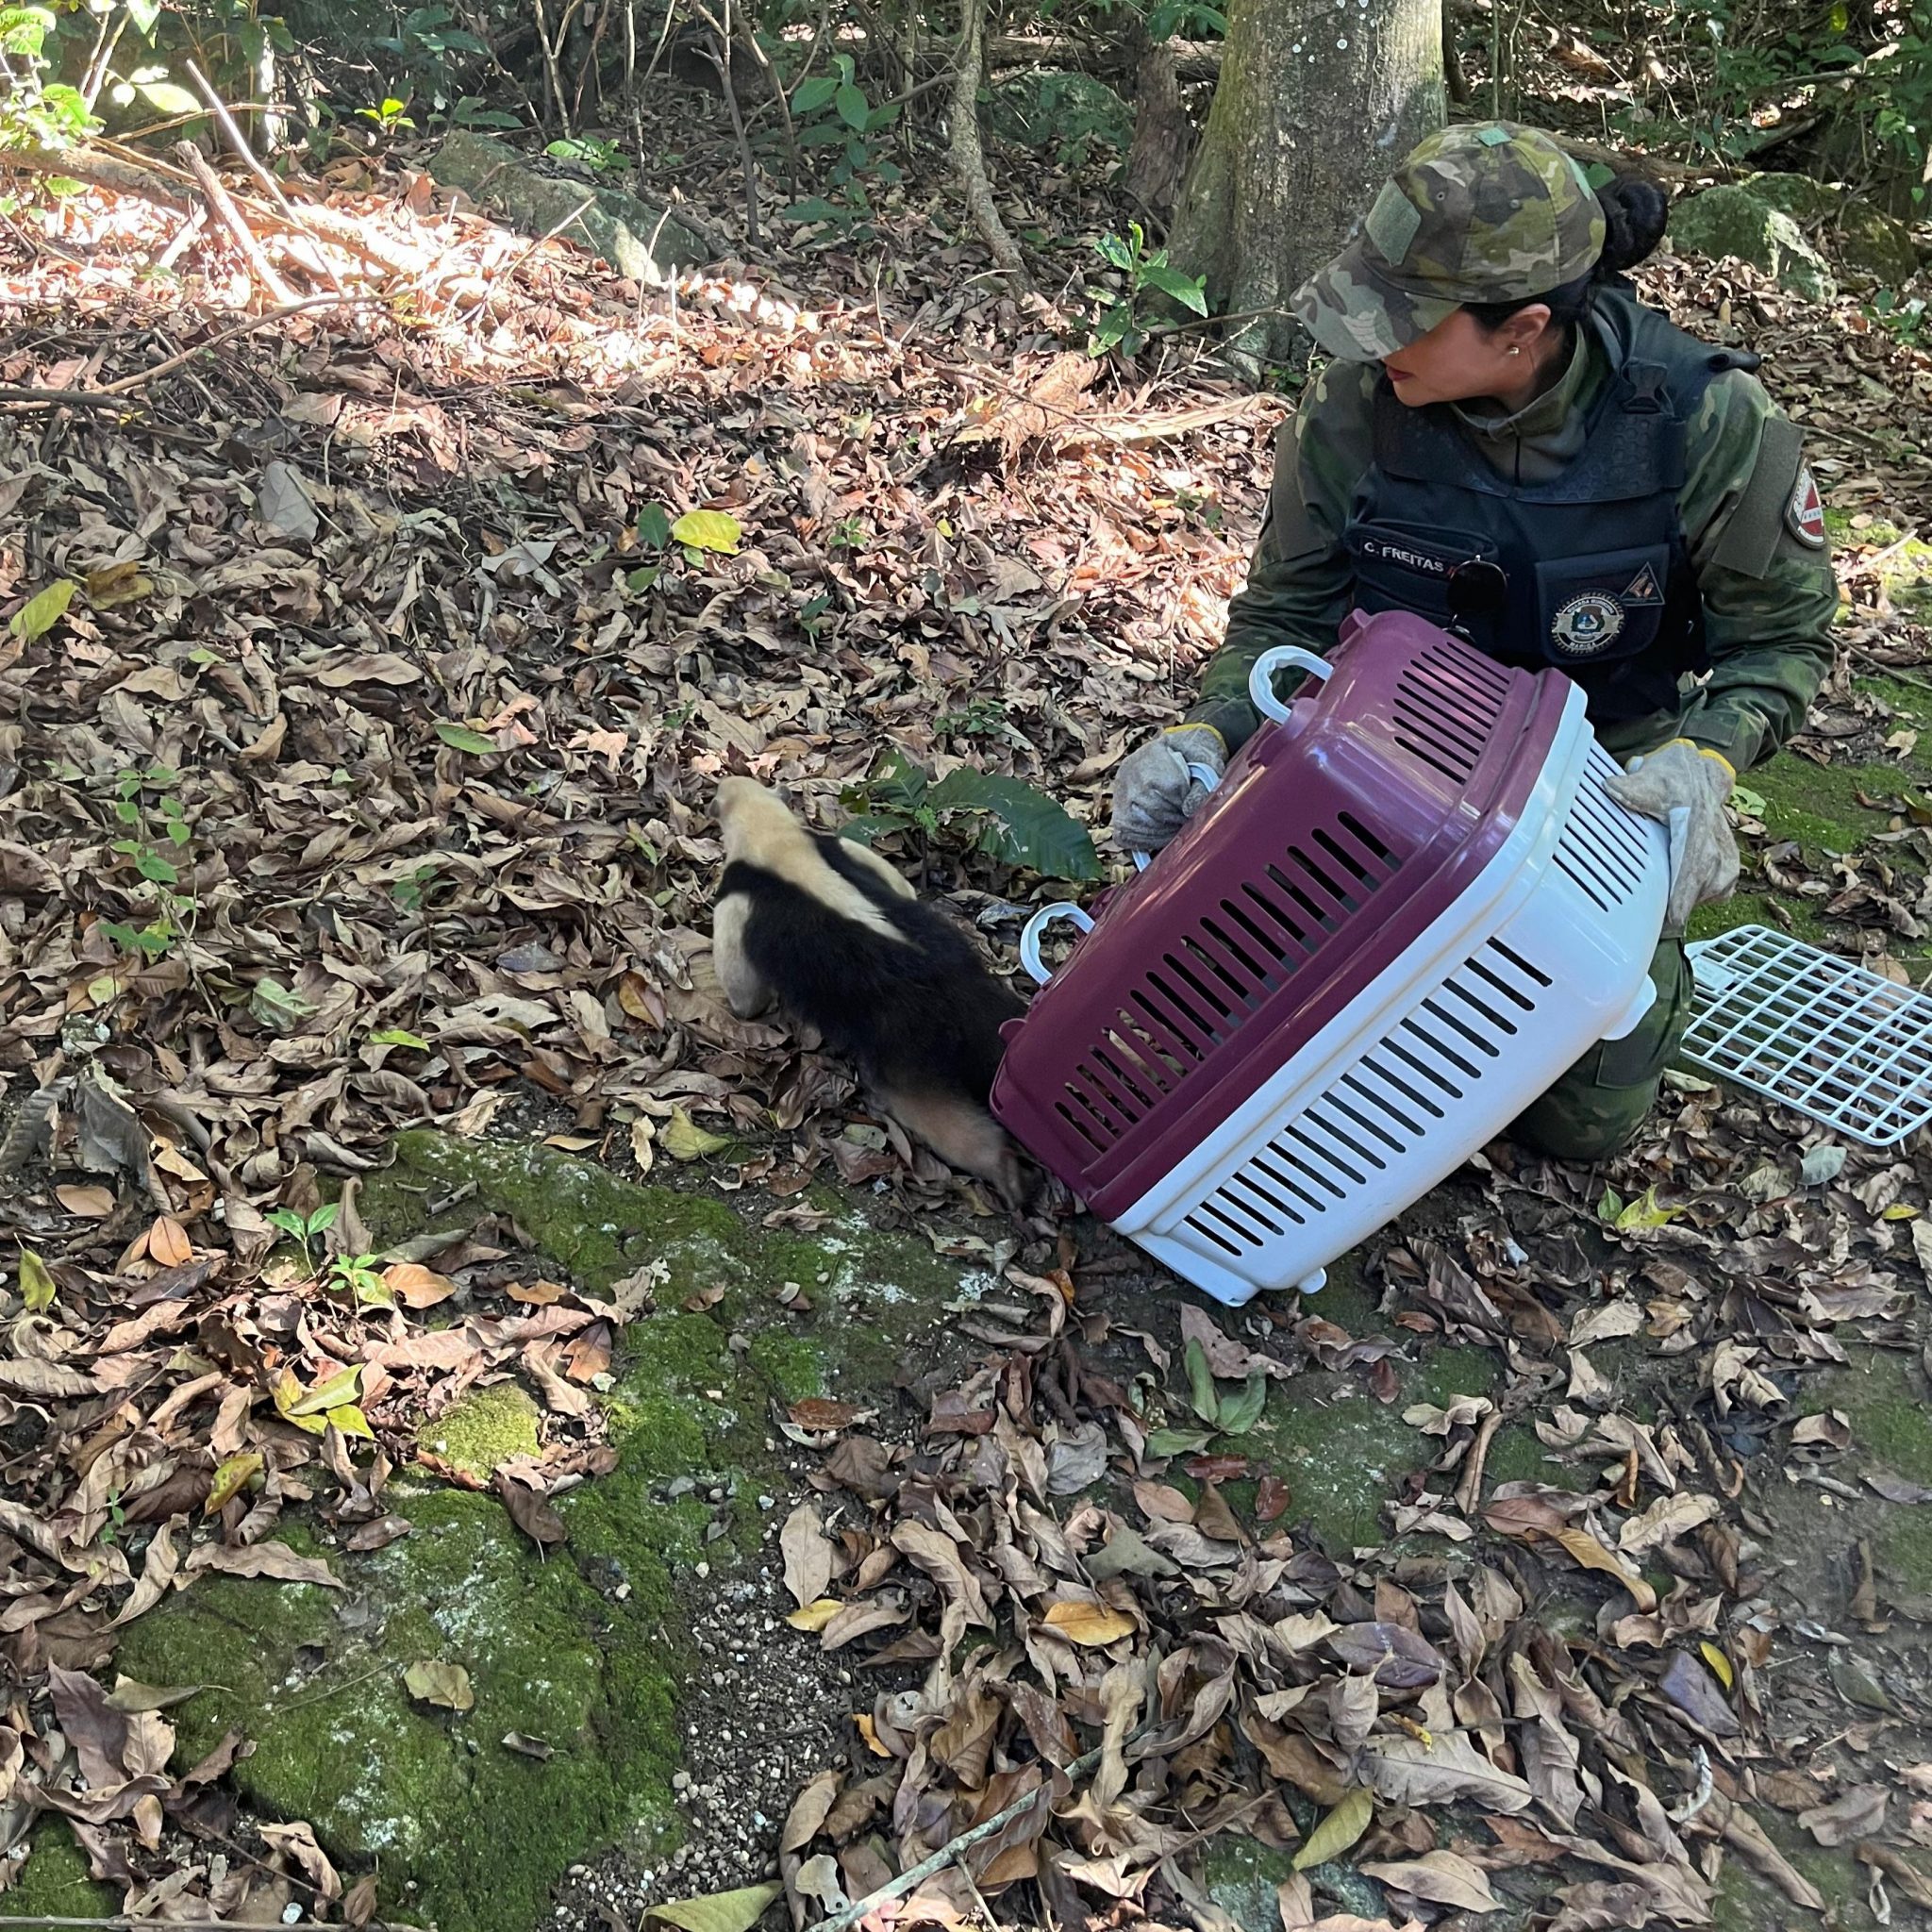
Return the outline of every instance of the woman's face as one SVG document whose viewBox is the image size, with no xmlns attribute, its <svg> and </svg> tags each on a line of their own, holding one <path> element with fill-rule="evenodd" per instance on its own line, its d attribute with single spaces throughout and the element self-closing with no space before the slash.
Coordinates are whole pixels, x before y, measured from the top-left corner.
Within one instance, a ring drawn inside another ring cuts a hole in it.
<svg viewBox="0 0 1932 1932">
<path fill-rule="evenodd" d="M 1459 308 L 1407 347 L 1382 361 L 1399 402 L 1410 407 L 1491 398 L 1517 408 L 1531 399 L 1542 385 L 1541 366 L 1550 344 L 1550 309 L 1538 303 L 1510 316 L 1493 330 L 1484 328 L 1468 310 Z"/>
</svg>

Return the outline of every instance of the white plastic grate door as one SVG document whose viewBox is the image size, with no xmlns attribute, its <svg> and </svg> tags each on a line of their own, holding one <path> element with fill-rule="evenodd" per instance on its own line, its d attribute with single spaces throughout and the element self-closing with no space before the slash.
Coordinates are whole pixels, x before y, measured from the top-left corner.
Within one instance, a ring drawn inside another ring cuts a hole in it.
<svg viewBox="0 0 1932 1932">
<path fill-rule="evenodd" d="M 1868 1145 L 1890 1147 L 1932 1120 L 1932 999 L 1859 966 L 1760 925 L 1747 925 L 1688 948 L 1696 986 L 1693 1018 L 1683 1041 L 1683 1057 L 1709 1073 L 1754 1090 Z"/>
</svg>

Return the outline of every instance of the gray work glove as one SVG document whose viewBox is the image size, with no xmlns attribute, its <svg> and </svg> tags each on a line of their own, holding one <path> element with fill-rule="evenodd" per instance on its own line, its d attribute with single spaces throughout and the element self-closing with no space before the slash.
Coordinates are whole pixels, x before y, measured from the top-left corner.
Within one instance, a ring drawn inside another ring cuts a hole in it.
<svg viewBox="0 0 1932 1932">
<path fill-rule="evenodd" d="M 1607 792 L 1629 809 L 1666 825 L 1670 865 L 1670 886 L 1664 935 L 1679 936 L 1695 907 L 1730 896 L 1740 877 L 1740 858 L 1725 806 L 1735 784 L 1735 771 L 1722 756 L 1678 738 L 1655 752 L 1632 760 L 1624 773 L 1605 782 Z"/>
<path fill-rule="evenodd" d="M 1191 764 L 1211 769 L 1217 777 L 1224 769 L 1228 753 L 1220 733 L 1209 725 L 1186 724 L 1171 728 L 1123 759 L 1114 785 L 1112 828 L 1115 842 L 1129 852 L 1155 853 L 1172 840 L 1206 798 L 1210 788 L 1190 771 Z"/>
</svg>

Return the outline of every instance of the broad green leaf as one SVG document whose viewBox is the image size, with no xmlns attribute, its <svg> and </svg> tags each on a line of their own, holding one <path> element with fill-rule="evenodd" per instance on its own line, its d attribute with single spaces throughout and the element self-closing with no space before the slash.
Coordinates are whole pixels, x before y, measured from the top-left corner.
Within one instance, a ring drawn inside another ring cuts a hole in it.
<svg viewBox="0 0 1932 1932">
<path fill-rule="evenodd" d="M 1193 312 L 1204 317 L 1208 313 L 1202 278 L 1187 276 L 1164 262 L 1151 262 L 1143 265 L 1141 278 L 1147 285 L 1179 302 Z"/>
<path fill-rule="evenodd" d="M 1679 1210 L 1659 1206 L 1654 1186 L 1641 1197 L 1624 1206 L 1615 1218 L 1614 1224 L 1619 1231 L 1652 1228 L 1665 1225 L 1674 1219 Z"/>
<path fill-rule="evenodd" d="M 1132 265 L 1132 253 L 1127 243 L 1117 235 L 1108 234 L 1097 239 L 1093 244 L 1097 252 L 1111 266 L 1124 272 L 1130 270 Z"/>
<path fill-rule="evenodd" d="M 359 1407 L 353 1405 L 343 1405 L 325 1411 L 325 1422 L 345 1436 L 353 1436 L 374 1441 L 374 1433 Z"/>
<path fill-rule="evenodd" d="M 258 1022 L 274 1031 L 287 1031 L 311 1011 L 310 1003 L 271 977 L 263 977 L 251 989 L 247 1010 Z"/>
<path fill-rule="evenodd" d="M 906 829 L 906 821 L 899 816 L 875 813 L 862 813 L 850 820 L 840 828 L 839 836 L 870 848 L 879 838 Z"/>
<path fill-rule="evenodd" d="M 672 539 L 673 520 L 662 505 L 646 504 L 639 512 L 636 528 L 639 541 L 647 547 L 661 548 Z"/>
<path fill-rule="evenodd" d="M 460 1665 L 435 1659 L 425 1659 L 409 1664 L 402 1674 L 405 1687 L 410 1696 L 420 1701 L 460 1712 L 474 1708 L 475 1697 L 467 1671 Z"/>
<path fill-rule="evenodd" d="M 1220 1421 L 1220 1405 L 1215 1391 L 1213 1376 L 1202 1342 L 1191 1338 L 1186 1344 L 1185 1362 L 1189 1380 L 1191 1402 L 1195 1413 L 1205 1422 L 1213 1424 Z"/>
<path fill-rule="evenodd" d="M 926 801 L 938 810 L 969 809 L 985 812 L 991 822 L 979 838 L 980 848 L 1008 863 L 1023 866 L 1044 876 L 1078 881 L 1098 878 L 1101 867 L 1090 834 L 1056 801 L 1013 777 L 961 767 L 933 786 Z"/>
<path fill-rule="evenodd" d="M 924 802 L 932 782 L 925 771 L 903 752 L 892 750 L 886 754 L 867 782 L 865 791 L 873 807 L 909 811 Z"/>
<path fill-rule="evenodd" d="M 862 90 L 848 82 L 839 88 L 834 98 L 836 110 L 846 125 L 857 131 L 864 132 L 871 111 L 870 105 Z"/>
<path fill-rule="evenodd" d="M 1295 1852 L 1291 1868 L 1297 1872 L 1338 1858 L 1358 1841 L 1373 1820 L 1374 1800 L 1371 1790 L 1358 1787 L 1347 1792 Z"/>
<path fill-rule="evenodd" d="M 1258 1371 L 1250 1375 L 1241 1391 L 1234 1394 L 1220 1398 L 1219 1427 L 1224 1435 L 1242 1435 L 1252 1429 L 1259 1419 L 1266 1402 L 1266 1377 Z"/>
<path fill-rule="evenodd" d="M 1213 1439 L 1211 1431 L 1159 1428 L 1149 1432 L 1146 1439 L 1147 1453 L 1152 1457 L 1165 1457 L 1204 1451 Z"/>
<path fill-rule="evenodd" d="M 781 1882 L 772 1881 L 763 1884 L 657 1905 L 646 1909 L 645 1922 L 658 1921 L 680 1928 L 680 1932 L 750 1932 L 767 1909 L 785 1894 Z"/>
<path fill-rule="evenodd" d="M 831 76 L 818 75 L 809 77 L 803 81 L 791 96 L 791 106 L 795 113 L 803 115 L 819 111 L 832 101 L 841 84 Z"/>
<path fill-rule="evenodd" d="M 414 1033 L 403 1028 L 385 1028 L 370 1033 L 369 1038 L 370 1044 L 402 1047 L 424 1052 L 431 1051 L 429 1042 Z"/>
<path fill-rule="evenodd" d="M 57 1285 L 42 1257 L 33 1251 L 21 1247 L 19 1275 L 25 1308 L 28 1313 L 39 1313 L 51 1307 L 56 1299 Z"/>
<path fill-rule="evenodd" d="M 698 1126 L 681 1108 L 674 1107 L 670 1122 L 658 1128 L 655 1143 L 670 1157 L 682 1162 L 688 1162 L 724 1151 L 734 1144 L 732 1137 L 710 1132 Z"/>
<path fill-rule="evenodd" d="M 480 756 L 496 752 L 499 748 L 491 739 L 468 727 L 446 721 L 437 721 L 434 731 L 443 743 L 463 752 Z"/>
<path fill-rule="evenodd" d="M 336 1373 L 305 1392 L 299 1391 L 285 1405 L 278 1386 L 275 1403 L 285 1417 L 291 1420 L 306 1416 L 324 1414 L 359 1399 L 362 1367 L 359 1363 Z"/>
<path fill-rule="evenodd" d="M 1598 1219 L 1612 1223 L 1623 1213 L 1624 1207 L 1623 1199 L 1614 1189 L 1607 1186 L 1596 1208 Z"/>
<path fill-rule="evenodd" d="M 248 1451 L 226 1457 L 217 1468 L 204 1508 L 204 1516 L 214 1516 L 252 1480 L 265 1471 L 265 1458 L 259 1451 Z"/>
<path fill-rule="evenodd" d="M 736 518 L 726 513 L 709 510 L 694 510 L 680 516 L 671 526 L 671 539 L 693 549 L 729 555 L 738 550 L 742 535 L 741 525 Z"/>
<path fill-rule="evenodd" d="M 303 1431 L 320 1437 L 326 1433 L 325 1416 L 319 1413 L 293 1414 L 294 1405 L 305 1401 L 305 1393 L 292 1370 L 284 1369 L 274 1391 L 274 1398 L 277 1410 L 285 1420 Z"/>
</svg>

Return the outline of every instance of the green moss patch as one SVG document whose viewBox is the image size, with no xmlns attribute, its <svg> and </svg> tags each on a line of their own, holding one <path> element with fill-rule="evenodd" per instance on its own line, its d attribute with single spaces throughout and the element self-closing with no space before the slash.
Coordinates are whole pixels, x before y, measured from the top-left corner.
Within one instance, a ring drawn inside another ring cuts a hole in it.
<svg viewBox="0 0 1932 1932">
<path fill-rule="evenodd" d="M 108 1918 L 118 1914 L 122 1902 L 120 1890 L 91 1879 L 87 1863 L 65 1823 L 54 1818 L 44 1818 L 34 1827 L 27 1843 L 25 1863 L 14 1888 L 0 1893 L 0 1915 L 22 1918 Z"/>
<path fill-rule="evenodd" d="M 213 1577 L 129 1629 L 118 1665 L 144 1682 L 209 1686 L 176 1710 L 179 1764 L 192 1763 L 234 1726 L 256 1743 L 233 1774 L 244 1798 L 265 1814 L 308 1819 L 339 1858 L 381 1868 L 388 1908 L 451 1932 L 525 1932 L 546 1913 L 548 1887 L 569 1858 L 620 1837 L 660 1833 L 672 1816 L 668 1785 L 675 1760 L 674 1650 L 658 1622 L 669 1583 L 619 1601 L 592 1590 L 569 1557 L 540 1557 L 490 1497 L 441 1490 L 391 1497 L 414 1525 L 409 1537 L 359 1564 L 335 1559 L 351 1591 Z M 469 1674 L 475 1707 L 461 1714 L 415 1703 L 403 1687 L 404 1669 L 422 1658 L 458 1664 Z M 510 1732 L 544 1740 L 556 1754 L 542 1763 L 500 1742 Z M 662 1565 L 640 1528 L 631 1562 Z"/>
<path fill-rule="evenodd" d="M 625 1330 L 606 1408 L 617 1468 L 554 1499 L 569 1541 L 541 1556 L 494 1497 L 403 1479 L 385 1497 L 412 1533 L 372 1557 L 346 1556 L 298 1517 L 284 1525 L 291 1543 L 327 1556 L 344 1591 L 206 1575 L 129 1627 L 116 1661 L 144 1683 L 208 1687 L 176 1709 L 179 1765 L 192 1763 L 233 1727 L 255 1743 L 233 1778 L 258 1814 L 306 1819 L 347 1868 L 380 1867 L 383 1913 L 451 1932 L 523 1932 L 550 1918 L 549 1890 L 568 1864 L 620 1840 L 649 1851 L 679 1832 L 669 1779 L 679 1766 L 675 1694 L 692 1668 L 681 1582 L 761 1548 L 760 1493 L 781 1493 L 787 1480 L 768 1440 L 771 1409 L 832 1386 L 883 1395 L 899 1352 L 923 1343 L 963 1282 L 924 1241 L 828 1219 L 823 1234 L 759 1230 L 719 1201 L 675 1188 L 632 1185 L 562 1153 L 416 1133 L 400 1136 L 396 1161 L 364 1191 L 360 1210 L 385 1245 L 427 1228 L 464 1232 L 486 1211 L 508 1216 L 559 1274 L 590 1291 L 648 1270 L 657 1305 Z M 506 1457 L 537 1451 L 539 1412 L 527 1391 L 510 1380 L 473 1390 L 421 1431 L 420 1442 L 482 1483 Z M 418 1704 L 404 1690 L 403 1671 L 426 1658 L 467 1670 L 475 1706 L 463 1714 Z M 509 1733 L 552 1746 L 547 1761 L 505 1747 Z M 715 1284 L 726 1291 L 708 1310 L 680 1305 Z M 58 1848 L 41 1882 L 62 1879 Z"/>
<path fill-rule="evenodd" d="M 418 1432 L 417 1444 L 478 1480 L 488 1483 L 500 1464 L 518 1457 L 535 1457 L 540 1451 L 537 1404 L 519 1385 L 502 1382 L 467 1391 L 440 1417 Z"/>
</svg>

